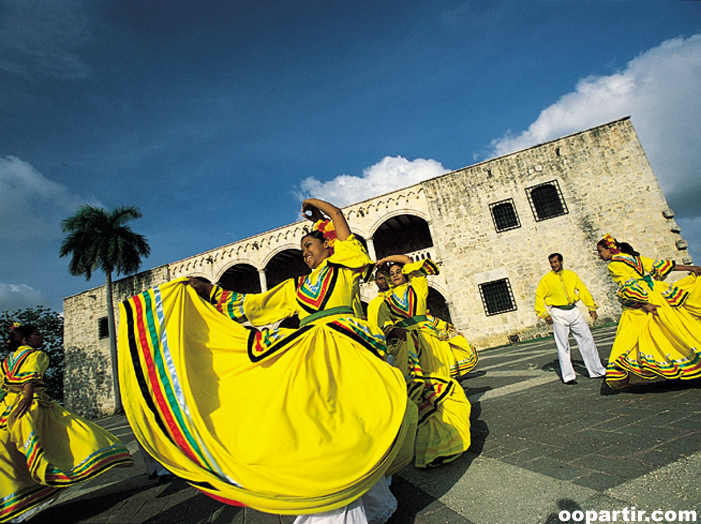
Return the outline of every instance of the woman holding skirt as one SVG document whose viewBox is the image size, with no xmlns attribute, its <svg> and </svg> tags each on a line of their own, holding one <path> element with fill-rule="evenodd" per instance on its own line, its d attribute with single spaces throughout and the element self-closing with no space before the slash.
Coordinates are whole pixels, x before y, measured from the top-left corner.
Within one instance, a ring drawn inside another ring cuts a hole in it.
<svg viewBox="0 0 701 524">
<path fill-rule="evenodd" d="M 427 275 L 439 273 L 436 265 L 429 259 L 413 262 L 407 255 L 392 255 L 377 262 L 381 270 L 388 273 L 391 289 L 384 293 L 384 300 L 370 322 L 385 332 L 388 342 L 388 351 L 395 365 L 405 377 L 408 395 L 417 406 L 419 411 L 416 445 L 415 465 L 419 467 L 436 466 L 456 459 L 471 446 L 470 421 L 471 406 L 461 385 L 456 379 L 476 367 L 478 357 L 475 348 L 445 322 L 427 314 L 428 283 Z"/>
<path fill-rule="evenodd" d="M 619 287 L 617 295 L 622 305 L 623 310 L 610 356 L 606 376 L 606 384 L 614 390 L 623 388 L 633 382 L 643 382 L 658 379 L 695 379 L 701 377 L 701 282 L 698 278 L 701 273 L 701 266 L 676 265 L 674 261 L 655 260 L 642 256 L 627 243 L 620 243 L 608 235 L 596 244 L 599 257 L 608 263 L 609 274 Z M 661 281 L 672 271 L 688 271 L 691 275 L 672 284 Z"/>
<path fill-rule="evenodd" d="M 5 347 L 11 352 L 0 364 L 0 522 L 20 522 L 32 516 L 55 498 L 63 488 L 88 480 L 114 466 L 132 466 L 133 462 L 130 454 L 117 437 L 98 426 L 65 410 L 45 394 L 43 378 L 49 364 L 48 355 L 40 349 L 43 345 L 43 335 L 34 325 L 14 323 Z"/>
<path fill-rule="evenodd" d="M 385 343 L 383 335 L 363 321 L 359 297 L 359 282 L 373 266 L 361 244 L 351 233 L 341 211 L 327 202 L 308 198 L 301 207 L 306 217 L 315 222 L 315 230 L 301 239 L 301 251 L 311 274 L 285 281 L 267 292 L 243 295 L 192 279 L 181 279 L 137 295 L 122 305 L 120 328 L 120 377 L 123 385 L 125 410 L 139 442 L 169 470 L 216 500 L 272 513 L 300 514 L 296 523 L 329 522 L 383 523 L 396 508 L 396 501 L 389 491 L 385 478 L 412 460 L 417 410 L 407 399 L 403 376 L 384 361 Z M 243 326 L 231 319 L 261 327 L 296 314 L 300 319 L 300 329 L 259 329 Z"/>
</svg>

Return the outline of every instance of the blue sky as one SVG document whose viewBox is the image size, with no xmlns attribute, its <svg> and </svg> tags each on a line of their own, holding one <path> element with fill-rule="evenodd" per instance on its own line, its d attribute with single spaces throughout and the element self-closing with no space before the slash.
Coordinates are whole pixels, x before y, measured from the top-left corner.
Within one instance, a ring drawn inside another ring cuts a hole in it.
<svg viewBox="0 0 701 524">
<path fill-rule="evenodd" d="M 67 275 L 68 260 L 57 258 L 61 240 L 60 221 L 85 202 L 110 207 L 137 205 L 145 216 L 131 225 L 149 240 L 152 250 L 143 270 L 173 261 L 298 220 L 300 196 L 311 194 L 345 205 L 475 163 L 629 115 L 697 263 L 701 256 L 701 2 L 687 1 L 355 1 L 291 1 L 0 0 L 0 211 L 0 311 L 42 304 L 62 312 L 62 298 L 105 282 L 98 272 L 90 282 Z"/>
</svg>

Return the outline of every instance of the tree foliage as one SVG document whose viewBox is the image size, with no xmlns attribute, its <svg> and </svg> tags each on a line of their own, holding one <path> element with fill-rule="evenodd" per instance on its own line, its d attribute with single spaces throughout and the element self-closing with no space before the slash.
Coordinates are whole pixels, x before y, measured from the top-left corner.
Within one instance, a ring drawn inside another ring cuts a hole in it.
<svg viewBox="0 0 701 524">
<path fill-rule="evenodd" d="M 28 308 L 11 312 L 7 310 L 0 312 L 0 332 L 4 338 L 3 342 L 7 339 L 13 322 L 17 321 L 23 324 L 33 324 L 44 334 L 44 345 L 41 349 L 49 355 L 50 365 L 44 376 L 46 392 L 51 398 L 59 402 L 63 400 L 63 382 L 64 362 L 63 339 L 64 319 L 60 314 L 42 306 L 34 308 Z M 2 359 L 8 356 L 3 343 Z"/>
<path fill-rule="evenodd" d="M 74 276 L 85 276 L 89 281 L 93 271 L 99 269 L 108 275 L 115 271 L 117 275 L 135 273 L 140 267 L 142 262 L 141 257 L 149 257 L 150 248 L 144 236 L 133 232 L 126 222 L 141 218 L 142 214 L 138 208 L 133 206 L 122 206 L 110 211 L 88 205 L 79 206 L 76 214 L 62 221 L 63 232 L 68 233 L 61 246 L 59 254 L 61 258 L 72 254 L 69 264 L 69 273 Z"/>
</svg>

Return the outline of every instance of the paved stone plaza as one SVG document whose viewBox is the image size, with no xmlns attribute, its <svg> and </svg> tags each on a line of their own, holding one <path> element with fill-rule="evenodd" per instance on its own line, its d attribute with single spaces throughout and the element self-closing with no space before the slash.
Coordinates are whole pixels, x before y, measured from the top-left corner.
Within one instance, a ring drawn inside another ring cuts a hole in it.
<svg viewBox="0 0 701 524">
<path fill-rule="evenodd" d="M 575 386 L 561 384 L 553 339 L 549 338 L 531 343 L 483 351 L 477 368 L 462 383 L 472 403 L 473 444 L 469 452 L 452 464 L 425 471 L 407 467 L 393 478 L 392 490 L 399 500 L 399 509 L 388 524 L 491 524 L 560 523 L 559 512 L 621 511 L 635 507 L 636 517 L 651 523 L 653 511 L 697 511 L 696 521 L 701 519 L 701 381 L 684 382 L 670 381 L 611 396 L 600 395 L 602 379 L 588 379 L 578 352 L 574 352 L 575 367 L 579 375 Z M 178 479 L 164 485 L 146 477 L 134 440 L 124 416 L 104 418 L 99 423 L 124 439 L 136 457 L 137 467 L 111 471 L 83 485 L 64 492 L 58 502 L 30 521 L 36 523 L 73 522 L 77 523 L 250 524 L 292 523 L 295 517 L 263 514 L 252 510 L 221 505 Z M 608 357 L 616 326 L 597 329 L 594 333 L 603 360 Z M 619 513 L 616 522 L 626 522 Z"/>
</svg>

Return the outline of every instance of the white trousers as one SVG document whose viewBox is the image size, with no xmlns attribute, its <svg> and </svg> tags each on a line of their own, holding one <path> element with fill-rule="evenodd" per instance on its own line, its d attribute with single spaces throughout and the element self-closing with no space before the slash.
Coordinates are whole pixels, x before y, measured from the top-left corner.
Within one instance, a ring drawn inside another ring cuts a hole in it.
<svg viewBox="0 0 701 524">
<path fill-rule="evenodd" d="M 397 509 L 397 500 L 389 490 L 387 478 L 382 477 L 369 491 L 345 507 L 326 512 L 299 516 L 295 519 L 294 524 L 384 524 Z"/>
<path fill-rule="evenodd" d="M 607 370 L 602 364 L 591 331 L 585 319 L 579 309 L 576 307 L 570 310 L 565 310 L 553 307 L 550 312 L 553 322 L 553 328 L 563 382 L 569 382 L 577 377 L 571 361 L 571 353 L 569 341 L 569 333 L 571 332 L 577 343 L 589 376 L 593 378 L 604 376 Z"/>
</svg>

